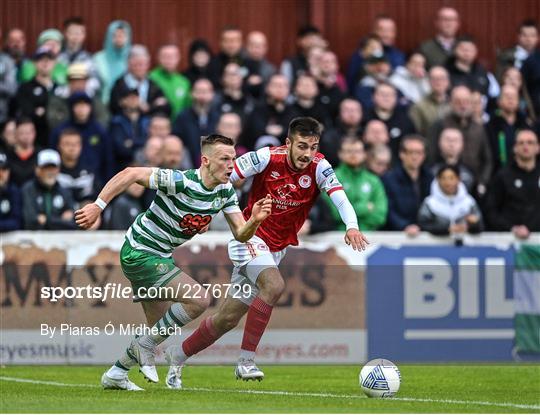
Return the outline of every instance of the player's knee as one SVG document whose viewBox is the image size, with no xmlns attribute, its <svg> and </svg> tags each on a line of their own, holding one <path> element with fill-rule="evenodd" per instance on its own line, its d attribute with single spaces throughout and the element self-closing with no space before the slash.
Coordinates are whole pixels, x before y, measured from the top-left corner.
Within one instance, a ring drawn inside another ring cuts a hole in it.
<svg viewBox="0 0 540 415">
<path fill-rule="evenodd" d="M 268 303 L 272 305 L 276 303 L 279 299 L 285 289 L 285 283 L 283 279 L 277 270 L 273 270 L 258 280 L 258 284 L 260 291 L 260 296 Z"/>
</svg>

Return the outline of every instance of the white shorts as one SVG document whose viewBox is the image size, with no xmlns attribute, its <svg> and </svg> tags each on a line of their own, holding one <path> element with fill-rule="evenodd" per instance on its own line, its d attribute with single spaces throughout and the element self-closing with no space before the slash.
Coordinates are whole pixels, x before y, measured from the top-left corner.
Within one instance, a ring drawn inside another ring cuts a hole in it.
<svg viewBox="0 0 540 415">
<path fill-rule="evenodd" d="M 250 290 L 244 290 L 237 292 L 239 290 L 230 290 L 229 292 L 233 298 L 238 299 L 249 306 L 253 300 L 257 295 L 259 291 L 256 284 L 257 279 L 259 275 L 264 269 L 271 268 L 277 268 L 279 264 L 285 255 L 286 249 L 276 252 L 271 252 L 265 242 L 257 236 L 253 236 L 249 241 L 242 243 L 234 239 L 229 242 L 228 247 L 228 251 L 229 257 L 234 265 L 231 277 L 231 284 L 238 287 L 246 285 L 250 286 Z"/>
</svg>

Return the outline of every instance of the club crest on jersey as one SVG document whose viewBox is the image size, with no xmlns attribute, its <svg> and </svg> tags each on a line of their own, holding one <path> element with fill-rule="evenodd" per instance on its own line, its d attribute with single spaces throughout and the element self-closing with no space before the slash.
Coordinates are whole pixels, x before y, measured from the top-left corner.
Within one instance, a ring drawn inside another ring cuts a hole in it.
<svg viewBox="0 0 540 415">
<path fill-rule="evenodd" d="M 309 188 L 311 185 L 312 181 L 311 177 L 307 175 L 304 175 L 299 178 L 299 186 L 305 189 Z"/>
<path fill-rule="evenodd" d="M 225 203 L 225 199 L 220 197 L 217 197 L 213 200 L 212 205 L 212 209 L 218 209 L 222 207 Z"/>
<path fill-rule="evenodd" d="M 291 192 L 296 190 L 296 185 L 289 183 L 290 184 L 285 184 L 277 188 L 276 190 L 280 198 L 281 198 L 285 199 L 290 197 L 291 193 Z"/>
</svg>

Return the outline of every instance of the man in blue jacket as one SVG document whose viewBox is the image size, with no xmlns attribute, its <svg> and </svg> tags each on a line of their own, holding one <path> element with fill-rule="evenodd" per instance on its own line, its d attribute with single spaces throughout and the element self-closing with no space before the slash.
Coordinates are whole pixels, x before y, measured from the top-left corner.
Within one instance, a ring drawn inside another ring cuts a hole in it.
<svg viewBox="0 0 540 415">
<path fill-rule="evenodd" d="M 424 198 L 430 194 L 430 186 L 434 175 L 426 168 L 422 166 L 425 159 L 425 146 L 423 138 L 417 135 L 407 135 L 400 142 L 399 156 L 401 163 L 383 176 L 383 181 L 388 199 L 387 230 L 404 230 L 407 235 L 416 236 L 420 231 L 417 222 L 417 213 Z"/>
</svg>

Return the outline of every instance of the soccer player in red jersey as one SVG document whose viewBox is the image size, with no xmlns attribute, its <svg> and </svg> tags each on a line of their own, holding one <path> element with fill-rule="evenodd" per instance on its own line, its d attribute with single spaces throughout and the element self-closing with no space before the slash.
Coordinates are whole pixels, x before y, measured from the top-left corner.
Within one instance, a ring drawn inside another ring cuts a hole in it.
<svg viewBox="0 0 540 415">
<path fill-rule="evenodd" d="M 330 164 L 318 150 L 322 127 L 318 121 L 309 117 L 301 117 L 291 120 L 285 146 L 267 147 L 243 155 L 236 160 L 231 178 L 233 182 L 254 176 L 247 207 L 243 211 L 244 217 L 249 217 L 254 203 L 269 194 L 272 199 L 272 213 L 258 229 L 255 236 L 245 243 L 231 241 L 228 246 L 229 255 L 234 265 L 231 283 L 241 285 L 248 284 L 252 286 L 251 295 L 229 295 L 221 305 L 217 313 L 205 319 L 191 336 L 180 345 L 170 346 L 165 353 L 170 365 L 166 384 L 173 389 L 181 389 L 181 369 L 187 358 L 205 349 L 238 324 L 243 315 L 247 313 L 240 355 L 235 371 L 236 379 L 251 380 L 262 380 L 264 374 L 254 363 L 256 349 L 268 323 L 274 306 L 284 290 L 285 284 L 278 267 L 288 245 L 299 245 L 297 236 L 320 192 L 326 192 L 339 211 L 342 220 L 346 225 L 345 242 L 356 250 L 363 250 L 368 243 L 365 237 L 359 230 L 355 212 L 347 198 Z"/>
</svg>

